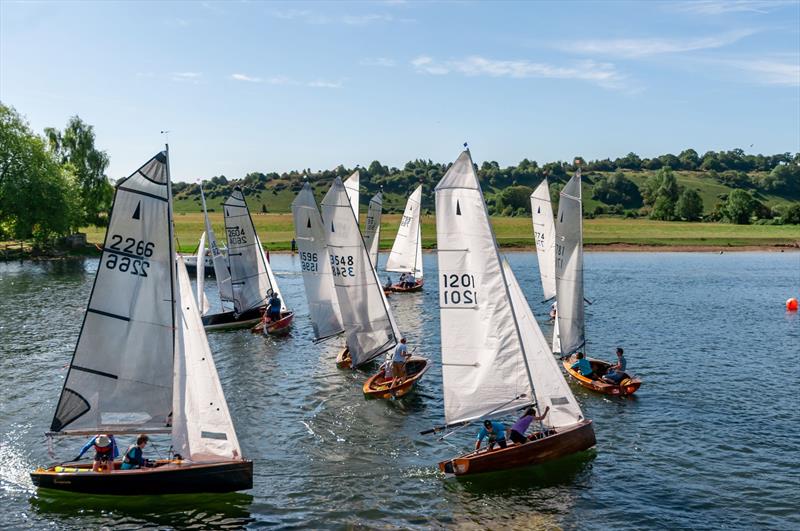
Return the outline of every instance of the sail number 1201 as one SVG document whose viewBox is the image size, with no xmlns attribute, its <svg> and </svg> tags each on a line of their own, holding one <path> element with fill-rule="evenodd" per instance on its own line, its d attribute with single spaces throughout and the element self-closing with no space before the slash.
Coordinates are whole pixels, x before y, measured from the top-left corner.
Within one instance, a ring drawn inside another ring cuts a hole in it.
<svg viewBox="0 0 800 531">
<path fill-rule="evenodd" d="M 441 292 L 442 296 L 442 306 L 473 306 L 477 305 L 477 296 L 476 285 L 474 275 L 466 274 L 442 274 Z"/>
</svg>

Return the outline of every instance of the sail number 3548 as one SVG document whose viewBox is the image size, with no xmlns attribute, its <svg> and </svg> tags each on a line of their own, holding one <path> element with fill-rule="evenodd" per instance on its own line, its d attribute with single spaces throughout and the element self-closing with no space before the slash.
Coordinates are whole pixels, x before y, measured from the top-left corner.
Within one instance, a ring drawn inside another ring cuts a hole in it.
<svg viewBox="0 0 800 531">
<path fill-rule="evenodd" d="M 474 276 L 469 274 L 442 274 L 441 292 L 443 306 L 472 306 L 477 305 L 477 294 Z"/>
<path fill-rule="evenodd" d="M 354 257 L 350 255 L 346 256 L 342 256 L 331 254 L 330 256 L 330 260 L 333 276 L 354 277 Z"/>
<path fill-rule="evenodd" d="M 119 270 L 121 272 L 127 272 L 133 275 L 147 277 L 147 270 L 151 264 L 145 259 L 153 255 L 155 244 L 132 238 L 124 238 L 119 235 L 111 235 L 111 242 L 108 246 L 107 250 L 109 255 L 104 264 L 106 268 Z"/>
</svg>

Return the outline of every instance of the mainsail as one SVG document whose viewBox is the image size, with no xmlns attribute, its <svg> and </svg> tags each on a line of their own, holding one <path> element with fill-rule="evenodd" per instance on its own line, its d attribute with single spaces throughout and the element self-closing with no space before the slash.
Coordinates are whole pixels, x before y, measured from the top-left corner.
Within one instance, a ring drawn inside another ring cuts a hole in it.
<svg viewBox="0 0 800 531">
<path fill-rule="evenodd" d="M 171 196 L 169 186 L 168 156 L 166 151 L 156 155 L 135 172 L 117 184 L 102 254 L 77 344 L 51 426 L 52 432 L 75 433 L 113 432 L 119 433 L 168 431 L 168 417 L 172 409 L 174 329 L 173 323 L 175 288 L 174 276 L 175 268 L 171 221 Z"/>
<path fill-rule="evenodd" d="M 463 151 L 436 187 L 436 214 L 439 273 L 439 294 L 445 417 L 448 424 L 510 412 L 533 401 L 531 380 L 526 361 L 523 345 L 484 199 L 469 151 Z"/>
<path fill-rule="evenodd" d="M 556 223 L 556 284 L 558 329 L 561 351 L 564 355 L 570 355 L 583 348 L 585 343 L 584 324 L 583 252 L 582 241 L 581 175 L 579 170 L 570 180 L 561 192 Z"/>
<path fill-rule="evenodd" d="M 216 238 L 208 216 L 204 194 L 201 186 L 201 195 L 205 224 L 205 229 L 209 244 L 209 248 L 211 252 L 216 281 L 220 294 L 221 300 L 226 301 L 233 301 L 233 296 L 230 271 L 226 260 L 218 246 Z"/>
<path fill-rule="evenodd" d="M 234 306 L 237 313 L 242 313 L 248 310 L 262 306 L 266 304 L 269 291 L 277 288 L 267 272 L 268 265 L 263 254 L 263 249 L 258 240 L 250 214 L 241 189 L 237 186 L 223 205 L 225 224 L 227 234 L 228 250 Z"/>
<path fill-rule="evenodd" d="M 326 244 L 323 223 L 310 183 L 306 182 L 292 204 L 292 208 L 296 237 L 304 283 L 315 340 L 323 339 L 343 332 L 342 321 L 332 275 L 329 252 Z"/>
<path fill-rule="evenodd" d="M 185 459 L 196 462 L 217 461 L 221 458 L 241 459 L 241 451 L 203 326 L 201 316 L 192 296 L 191 285 L 183 259 L 179 258 L 177 264 L 178 285 L 175 344 L 174 383 L 172 446 L 174 452 L 179 454 Z"/>
<path fill-rule="evenodd" d="M 555 262 L 555 227 L 548 183 L 546 177 L 530 196 L 532 209 L 532 218 L 535 242 L 544 298 L 546 301 L 556 296 Z"/>
<path fill-rule="evenodd" d="M 357 226 L 359 223 L 359 211 L 360 189 L 360 174 L 357 169 L 349 178 L 344 181 L 344 187 L 345 187 L 348 199 L 355 216 Z"/>
<path fill-rule="evenodd" d="M 205 269 L 205 249 L 206 233 L 202 232 L 196 257 L 197 299 L 197 303 L 202 315 L 208 312 L 210 306 L 204 291 Z"/>
<path fill-rule="evenodd" d="M 412 273 L 417 280 L 421 280 L 423 276 L 420 215 L 421 211 L 421 204 L 422 184 L 413 191 L 409 198 L 389 257 L 386 266 L 386 271 Z"/>
<path fill-rule="evenodd" d="M 400 336 L 383 293 L 377 274 L 371 262 L 341 178 L 337 178 L 322 202 L 322 217 L 325 229 L 325 239 L 328 246 L 333 277 L 353 367 L 363 364 L 395 346 Z"/>
<path fill-rule="evenodd" d="M 382 212 L 382 193 L 378 192 L 370 201 L 364 231 L 365 244 L 370 256 L 373 267 L 377 270 L 378 264 L 379 245 L 380 235 L 380 227 Z"/>
</svg>

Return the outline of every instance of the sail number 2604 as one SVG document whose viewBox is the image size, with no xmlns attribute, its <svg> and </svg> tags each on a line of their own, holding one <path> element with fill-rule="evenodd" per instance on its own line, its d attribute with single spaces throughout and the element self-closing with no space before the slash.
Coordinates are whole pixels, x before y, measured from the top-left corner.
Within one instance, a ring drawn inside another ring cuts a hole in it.
<svg viewBox="0 0 800 531">
<path fill-rule="evenodd" d="M 153 255 L 155 244 L 132 238 L 124 238 L 119 235 L 112 235 L 110 239 L 110 244 L 107 246 L 108 256 L 104 264 L 106 268 L 119 270 L 120 272 L 127 273 L 138 276 L 147 277 L 147 270 L 151 264 L 145 259 Z"/>
<path fill-rule="evenodd" d="M 472 306 L 477 305 L 477 295 L 475 279 L 473 275 L 467 274 L 442 274 L 442 281 L 441 285 L 442 301 L 442 306 Z"/>
</svg>

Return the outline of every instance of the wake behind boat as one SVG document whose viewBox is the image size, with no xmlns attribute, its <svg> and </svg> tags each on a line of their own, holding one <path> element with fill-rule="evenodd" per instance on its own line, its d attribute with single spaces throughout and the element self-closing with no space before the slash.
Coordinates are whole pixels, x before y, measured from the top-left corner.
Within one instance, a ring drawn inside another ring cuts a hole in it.
<svg viewBox="0 0 800 531">
<path fill-rule="evenodd" d="M 81 330 L 48 436 L 83 436 L 96 433 L 116 434 L 171 434 L 172 458 L 122 470 L 118 461 L 98 461 L 95 467 L 72 461 L 34 470 L 30 477 L 37 487 L 101 494 L 162 494 L 235 491 L 252 488 L 253 462 L 243 459 L 184 263 L 174 252 L 172 225 L 172 199 L 167 150 L 160 153 L 127 178 L 117 184 L 105 244 Z M 120 247 L 124 244 L 135 250 L 134 256 Z"/>
</svg>

